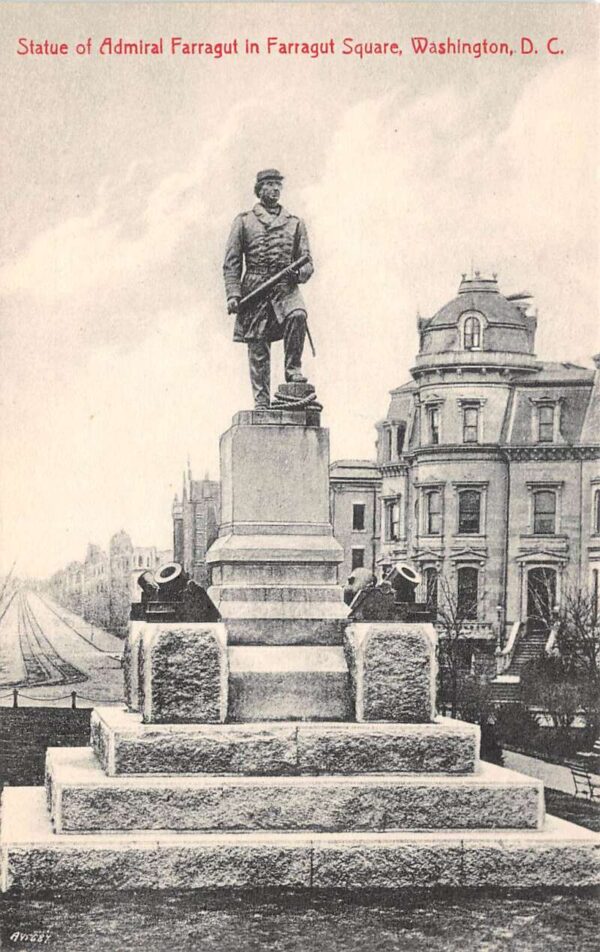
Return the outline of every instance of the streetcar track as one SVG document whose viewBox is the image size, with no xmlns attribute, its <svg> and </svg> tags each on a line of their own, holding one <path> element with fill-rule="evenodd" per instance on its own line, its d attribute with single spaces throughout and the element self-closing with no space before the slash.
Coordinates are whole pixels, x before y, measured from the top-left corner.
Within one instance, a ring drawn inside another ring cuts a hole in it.
<svg viewBox="0 0 600 952">
<path fill-rule="evenodd" d="M 102 654 L 109 655 L 114 661 L 117 652 L 102 648 L 95 643 L 76 628 L 65 618 L 38 592 L 37 596 L 47 610 L 51 611 L 56 617 L 86 643 Z"/>
<path fill-rule="evenodd" d="M 8 680 L 8 675 L 11 671 L 13 663 L 9 654 L 5 650 L 3 645 L 0 653 L 0 687 L 12 686 L 18 683 L 16 680 Z M 17 589 L 12 591 L 3 607 L 0 611 L 0 624 L 2 623 L 17 594 Z"/>
<path fill-rule="evenodd" d="M 64 659 L 55 649 L 44 633 L 28 602 L 27 595 L 19 592 L 18 615 L 18 631 L 20 646 L 27 677 L 20 684 L 32 686 L 39 685 L 55 685 L 77 683 L 89 680 L 88 675 Z"/>
</svg>

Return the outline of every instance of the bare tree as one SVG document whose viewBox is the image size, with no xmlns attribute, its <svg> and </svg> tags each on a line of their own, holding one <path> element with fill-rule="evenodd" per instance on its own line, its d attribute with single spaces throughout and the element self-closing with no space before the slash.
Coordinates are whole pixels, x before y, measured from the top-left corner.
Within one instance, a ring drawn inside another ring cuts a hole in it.
<svg viewBox="0 0 600 952">
<path fill-rule="evenodd" d="M 460 704 L 461 695 L 465 680 L 470 673 L 470 662 L 471 652 L 467 634 L 471 623 L 477 616 L 477 599 L 459 599 L 457 594 L 446 577 L 438 576 L 438 598 L 436 610 L 436 626 L 439 635 L 438 646 L 440 688 L 441 703 L 448 702 L 450 707 L 450 716 L 456 717 Z"/>
<path fill-rule="evenodd" d="M 523 676 L 523 687 L 530 703 L 536 703 L 546 709 L 557 729 L 564 731 L 572 725 L 579 711 L 583 712 L 588 730 L 594 738 L 600 729 L 600 629 L 595 598 L 586 589 L 572 588 L 564 592 L 558 605 L 544 593 L 536 602 L 536 616 L 549 632 L 545 655 Z"/>
<path fill-rule="evenodd" d="M 555 614 L 555 623 L 553 630 L 559 655 L 569 667 L 577 673 L 583 674 L 586 678 L 600 687 L 600 628 L 598 624 L 597 609 L 594 598 L 586 590 L 573 589 L 566 592 Z"/>
</svg>

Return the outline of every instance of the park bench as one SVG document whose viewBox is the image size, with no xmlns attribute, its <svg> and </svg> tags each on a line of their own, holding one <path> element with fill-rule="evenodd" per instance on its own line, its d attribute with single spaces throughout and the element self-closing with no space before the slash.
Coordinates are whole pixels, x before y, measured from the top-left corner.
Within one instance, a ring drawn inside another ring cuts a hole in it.
<svg viewBox="0 0 600 952">
<path fill-rule="evenodd" d="M 581 796 L 593 801 L 600 801 L 600 784 L 593 779 L 588 767 L 580 763 L 572 762 L 567 762 L 566 765 L 571 771 L 572 776 L 575 788 L 575 796 Z"/>
</svg>

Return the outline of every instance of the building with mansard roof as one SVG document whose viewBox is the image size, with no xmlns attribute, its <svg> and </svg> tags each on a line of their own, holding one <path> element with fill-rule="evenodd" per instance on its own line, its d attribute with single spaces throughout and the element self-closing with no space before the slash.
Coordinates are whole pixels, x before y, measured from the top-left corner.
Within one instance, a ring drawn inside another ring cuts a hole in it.
<svg viewBox="0 0 600 952">
<path fill-rule="evenodd" d="M 420 344 L 409 382 L 392 390 L 387 416 L 377 424 L 377 467 L 370 461 L 331 464 L 333 530 L 347 553 L 344 571 L 374 561 L 380 573 L 405 561 L 418 569 L 422 577 L 420 598 L 434 604 L 446 586 L 480 637 L 497 640 L 504 653 L 499 660 L 500 670 L 513 676 L 545 636 L 540 620 L 568 589 L 587 589 L 597 604 L 600 564 L 600 357 L 595 358 L 596 370 L 539 359 L 534 352 L 537 317 L 532 313 L 530 293 L 502 295 L 496 278 L 463 277 L 456 297 L 429 318 L 418 318 Z M 352 527 L 361 524 L 360 507 L 372 505 L 379 511 L 365 519 L 362 531 Z"/>
</svg>

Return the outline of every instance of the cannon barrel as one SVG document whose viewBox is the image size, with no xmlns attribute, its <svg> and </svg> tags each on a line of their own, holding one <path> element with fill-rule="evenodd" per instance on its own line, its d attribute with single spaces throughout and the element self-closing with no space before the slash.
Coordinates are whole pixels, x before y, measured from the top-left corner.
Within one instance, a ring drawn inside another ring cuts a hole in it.
<svg viewBox="0 0 600 952">
<path fill-rule="evenodd" d="M 403 563 L 392 568 L 386 577 L 386 581 L 390 582 L 396 594 L 396 600 L 401 603 L 413 603 L 416 599 L 416 589 L 421 581 L 421 576 L 416 570 L 406 563 Z"/>
<path fill-rule="evenodd" d="M 179 599 L 185 589 L 190 576 L 183 570 L 183 566 L 177 562 L 169 562 L 159 567 L 156 573 L 155 577 L 159 587 L 158 598 L 162 601 L 170 601 Z"/>
<path fill-rule="evenodd" d="M 145 595 L 150 596 L 155 595 L 159 590 L 159 585 L 151 572 L 145 571 L 138 577 L 137 582 L 138 585 L 142 590 Z"/>
</svg>

